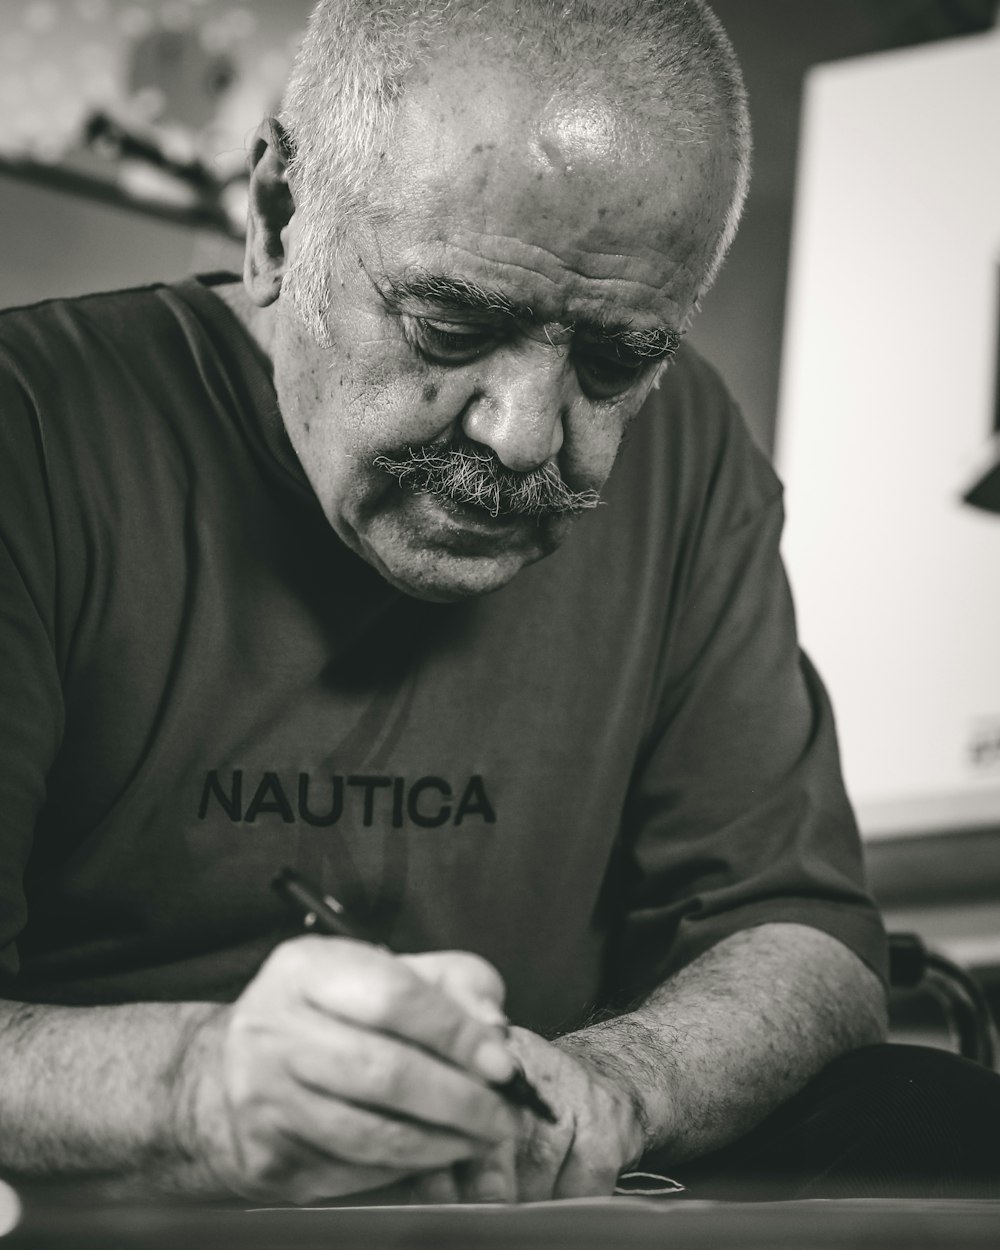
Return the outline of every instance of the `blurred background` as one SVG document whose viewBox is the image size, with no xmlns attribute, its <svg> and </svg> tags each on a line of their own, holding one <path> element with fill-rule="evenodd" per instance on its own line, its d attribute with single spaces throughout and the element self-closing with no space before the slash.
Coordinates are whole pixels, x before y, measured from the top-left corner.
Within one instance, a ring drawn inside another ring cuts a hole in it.
<svg viewBox="0 0 1000 1250">
<path fill-rule="evenodd" d="M 893 929 L 913 932 L 966 967 L 1000 1007 L 1000 835 L 1000 340 L 1000 44 L 996 0 L 713 0 L 744 64 L 756 135 L 755 175 L 740 236 L 690 338 L 724 375 L 761 447 L 774 457 L 787 486 L 788 528 L 785 549 L 805 642 L 830 686 L 839 721 L 846 777 L 861 820 L 872 881 Z M 240 266 L 247 142 L 259 118 L 275 105 L 311 0 L 0 0 L 0 307 Z M 903 994 L 896 1005 L 897 1028 L 947 1045 L 949 1025 L 937 1002 Z"/>
</svg>

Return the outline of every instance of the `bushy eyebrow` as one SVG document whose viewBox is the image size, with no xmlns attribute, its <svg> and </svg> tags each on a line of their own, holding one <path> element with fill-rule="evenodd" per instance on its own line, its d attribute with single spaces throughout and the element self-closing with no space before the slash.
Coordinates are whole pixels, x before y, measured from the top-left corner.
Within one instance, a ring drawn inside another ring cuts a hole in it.
<svg viewBox="0 0 1000 1250">
<path fill-rule="evenodd" d="M 378 284 L 384 298 L 396 306 L 409 301 L 424 301 L 463 311 L 495 312 L 514 317 L 530 319 L 533 313 L 529 307 L 516 305 L 503 293 L 486 289 L 469 280 L 421 271 L 411 271 L 404 277 L 384 277 Z"/>
<path fill-rule="evenodd" d="M 644 330 L 626 326 L 601 325 L 592 335 L 588 330 L 588 337 L 596 337 L 608 342 L 636 356 L 651 359 L 663 359 L 674 355 L 680 345 L 682 337 L 679 332 L 668 328 L 659 328 Z"/>
<path fill-rule="evenodd" d="M 415 269 L 400 277 L 385 276 L 377 285 L 387 303 L 397 308 L 411 301 L 432 303 L 446 310 L 495 313 L 526 321 L 535 320 L 531 306 L 515 304 L 502 292 L 485 288 L 470 280 Z M 662 359 L 673 355 L 681 343 L 681 333 L 671 328 L 640 329 L 627 324 L 580 320 L 565 328 L 588 339 L 613 345 L 620 350 L 645 359 Z"/>
</svg>

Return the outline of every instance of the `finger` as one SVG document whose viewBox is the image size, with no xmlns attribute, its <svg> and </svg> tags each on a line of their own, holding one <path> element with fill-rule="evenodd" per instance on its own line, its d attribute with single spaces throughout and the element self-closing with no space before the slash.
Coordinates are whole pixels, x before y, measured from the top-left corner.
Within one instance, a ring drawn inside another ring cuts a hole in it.
<svg viewBox="0 0 1000 1250">
<path fill-rule="evenodd" d="M 418 975 L 435 984 L 462 1006 L 475 1018 L 487 1023 L 506 1027 L 507 1019 L 503 1009 L 506 988 L 500 974 L 489 962 L 470 952 L 458 951 L 441 951 L 401 957 Z"/>
<path fill-rule="evenodd" d="M 239 1179 L 232 1187 L 243 1197 L 258 1202 L 288 1202 L 301 1205 L 384 1187 L 411 1176 L 414 1170 L 350 1164 L 336 1158 L 290 1129 L 259 1125 L 241 1135 L 239 1143 L 240 1164 Z"/>
<path fill-rule="evenodd" d="M 595 1157 L 586 1157 L 593 1153 L 578 1149 L 575 1142 L 565 1157 L 553 1187 L 553 1197 L 557 1199 L 598 1196 L 609 1196 L 613 1193 L 617 1179 L 617 1172 L 601 1161 L 595 1161 Z"/>
<path fill-rule="evenodd" d="M 413 1181 L 413 1201 L 420 1204 L 453 1205 L 461 1201 L 459 1188 L 454 1171 L 450 1168 L 422 1174 Z"/>
<path fill-rule="evenodd" d="M 457 1178 L 461 1201 L 473 1203 L 509 1203 L 515 1201 L 518 1195 L 515 1163 L 516 1147 L 512 1139 L 499 1144 L 486 1154 L 456 1166 L 454 1173 Z"/>
<path fill-rule="evenodd" d="M 289 1081 L 270 1105 L 253 1120 L 250 1136 L 259 1143 L 281 1134 L 307 1145 L 334 1162 L 360 1167 L 388 1169 L 404 1174 L 451 1166 L 455 1162 L 468 1159 L 482 1150 L 482 1143 L 467 1136 L 447 1130 L 421 1125 L 318 1093 Z"/>
<path fill-rule="evenodd" d="M 288 1072 L 299 1085 L 319 1096 L 336 1099 L 372 1110 L 406 1117 L 425 1127 L 432 1126 L 462 1136 L 468 1154 L 470 1141 L 476 1149 L 514 1134 L 517 1119 L 502 1097 L 482 1081 L 420 1049 L 391 1036 L 362 1029 L 345 1021 L 331 1021 L 314 1012 L 302 1012 L 296 1020 L 294 1044 L 282 1058 Z M 433 1166 L 448 1159 L 427 1160 L 423 1166 Z"/>
<path fill-rule="evenodd" d="M 517 1188 L 519 1200 L 526 1202 L 551 1200 L 554 1196 L 557 1181 L 563 1165 L 573 1146 L 574 1134 L 572 1125 L 561 1122 L 553 1127 L 536 1125 L 530 1135 L 522 1139 L 517 1157 Z"/>
<path fill-rule="evenodd" d="M 295 985 L 300 995 L 319 1011 L 415 1043 L 489 1081 L 505 1081 L 513 1072 L 513 1062 L 497 1030 L 472 1017 L 449 993 L 417 973 L 407 961 L 371 945 L 338 938 L 307 937 L 282 944 L 268 962 L 268 982 L 280 978 Z"/>
</svg>

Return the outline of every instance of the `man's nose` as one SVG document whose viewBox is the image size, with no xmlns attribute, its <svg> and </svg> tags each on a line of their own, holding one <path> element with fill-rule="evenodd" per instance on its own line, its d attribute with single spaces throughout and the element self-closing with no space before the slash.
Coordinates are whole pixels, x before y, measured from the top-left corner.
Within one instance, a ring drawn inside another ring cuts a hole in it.
<svg viewBox="0 0 1000 1250">
<path fill-rule="evenodd" d="M 557 455 L 563 443 L 565 419 L 571 398 L 567 375 L 568 369 L 565 351 L 550 347 L 500 352 L 492 358 L 480 390 L 463 414 L 462 427 L 467 437 L 490 448 L 507 468 L 521 473 L 537 469 Z"/>
</svg>

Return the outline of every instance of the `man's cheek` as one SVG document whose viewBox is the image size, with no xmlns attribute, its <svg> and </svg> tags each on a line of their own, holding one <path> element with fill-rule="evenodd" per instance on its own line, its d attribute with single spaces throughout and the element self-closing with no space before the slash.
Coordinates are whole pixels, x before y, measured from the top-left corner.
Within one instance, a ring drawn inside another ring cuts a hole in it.
<svg viewBox="0 0 1000 1250">
<path fill-rule="evenodd" d="M 622 446 L 625 434 L 624 426 L 619 424 L 613 427 L 600 428 L 592 425 L 582 433 L 573 433 L 566 438 L 559 462 L 560 468 L 567 483 L 576 490 L 601 490 L 609 477 Z"/>
<path fill-rule="evenodd" d="M 464 405 L 441 382 L 438 370 L 424 368 L 395 372 L 380 369 L 369 375 L 359 399 L 358 437 L 377 454 L 405 454 L 409 448 L 438 442 L 452 434 L 460 422 Z"/>
</svg>

